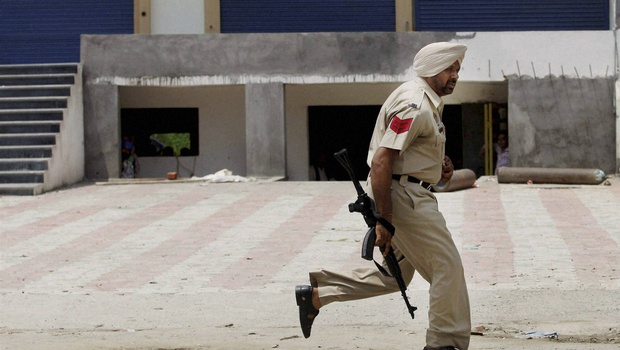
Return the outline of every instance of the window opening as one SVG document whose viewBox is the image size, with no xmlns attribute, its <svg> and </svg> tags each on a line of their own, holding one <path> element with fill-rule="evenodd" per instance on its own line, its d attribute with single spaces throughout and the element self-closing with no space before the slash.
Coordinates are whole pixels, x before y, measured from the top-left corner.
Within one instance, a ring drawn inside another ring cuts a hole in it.
<svg viewBox="0 0 620 350">
<path fill-rule="evenodd" d="M 199 155 L 198 108 L 122 108 L 121 113 L 121 138 L 131 138 L 136 153 L 139 157 L 156 157 L 195 156 Z"/>
</svg>

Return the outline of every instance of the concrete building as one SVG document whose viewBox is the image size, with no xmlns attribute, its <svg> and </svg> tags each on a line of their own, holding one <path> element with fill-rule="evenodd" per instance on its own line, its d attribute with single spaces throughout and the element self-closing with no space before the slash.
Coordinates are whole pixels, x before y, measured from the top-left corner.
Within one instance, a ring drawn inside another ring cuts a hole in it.
<svg viewBox="0 0 620 350">
<path fill-rule="evenodd" d="M 178 171 L 181 177 L 206 175 L 225 168 L 241 176 L 275 176 L 297 181 L 309 179 L 309 167 L 321 152 L 328 153 L 347 147 L 362 170 L 369 137 L 378 108 L 394 88 L 415 76 L 412 67 L 413 56 L 422 46 L 435 41 L 449 41 L 467 44 L 468 49 L 456 91 L 444 99 L 447 105 L 444 116 L 448 132 L 448 152 L 460 167 L 469 168 L 480 174 L 489 173 L 478 154 L 485 141 L 485 132 L 507 129 L 510 136 L 511 165 L 526 167 L 598 168 L 609 174 L 618 173 L 620 165 L 620 129 L 617 110 L 618 72 L 617 6 L 614 0 L 607 2 L 609 18 L 605 29 L 589 30 L 415 31 L 416 1 L 394 1 L 394 31 L 357 31 L 262 33 L 223 33 L 224 1 L 208 0 L 177 1 L 136 0 L 134 10 L 135 35 L 82 35 L 80 47 L 83 76 L 85 160 L 85 176 L 91 180 L 120 177 L 123 118 L 138 110 L 175 109 L 197 115 L 196 123 L 184 127 L 192 130 L 192 155 L 178 157 L 140 156 L 140 177 L 164 177 L 168 171 Z M 160 129 L 149 129 L 148 117 L 143 119 L 145 133 L 162 133 Z"/>
</svg>

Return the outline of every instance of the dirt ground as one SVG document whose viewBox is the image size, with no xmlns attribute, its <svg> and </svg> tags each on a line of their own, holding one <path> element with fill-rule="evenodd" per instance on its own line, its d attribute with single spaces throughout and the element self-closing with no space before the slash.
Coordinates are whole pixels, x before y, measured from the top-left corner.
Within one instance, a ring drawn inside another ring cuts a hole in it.
<svg viewBox="0 0 620 350">
<path fill-rule="evenodd" d="M 347 212 L 347 203 L 355 196 L 350 182 L 321 184 L 283 182 L 264 184 L 146 184 L 107 186 L 88 184 L 36 197 L 0 197 L 0 350 L 82 350 L 317 349 L 422 349 L 428 320 L 428 284 L 416 275 L 408 291 L 411 303 L 419 308 L 412 321 L 399 294 L 345 303 L 333 303 L 321 310 L 309 339 L 302 338 L 293 286 L 307 282 L 307 270 L 331 266 L 349 268 L 359 264 L 360 232 L 365 232 L 361 218 Z M 620 180 L 611 178 L 608 186 L 547 186 L 505 185 L 486 180 L 473 189 L 436 195 L 463 258 L 470 292 L 473 332 L 470 349 L 620 350 L 620 216 Z"/>
</svg>

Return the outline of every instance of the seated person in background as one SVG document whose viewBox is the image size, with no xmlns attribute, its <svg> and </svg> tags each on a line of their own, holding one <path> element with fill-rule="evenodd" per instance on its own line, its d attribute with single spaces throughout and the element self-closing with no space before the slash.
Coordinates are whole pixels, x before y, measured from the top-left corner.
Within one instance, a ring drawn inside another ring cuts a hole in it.
<svg viewBox="0 0 620 350">
<path fill-rule="evenodd" d="M 315 164 L 311 165 L 310 169 L 309 178 L 310 181 L 332 181 L 335 179 L 331 175 L 327 169 L 327 158 L 325 154 L 321 153 L 316 160 Z"/>
<path fill-rule="evenodd" d="M 495 168 L 494 175 L 497 175 L 498 168 L 506 166 L 510 166 L 509 152 L 508 143 L 508 134 L 504 131 L 500 131 L 497 136 L 497 141 L 493 144 L 494 154 Z M 479 156 L 482 160 L 485 155 L 485 146 L 481 147 Z"/>
<path fill-rule="evenodd" d="M 498 168 L 505 166 L 510 166 L 509 152 L 508 143 L 508 137 L 507 133 L 502 131 L 498 133 L 497 140 L 498 141 L 494 144 L 494 148 L 497 158 L 495 170 L 495 174 L 497 176 Z"/>
<path fill-rule="evenodd" d="M 133 143 L 129 137 L 124 137 L 121 144 L 122 148 L 122 169 L 121 178 L 135 178 L 139 170 L 138 162 L 137 157 Z"/>
</svg>

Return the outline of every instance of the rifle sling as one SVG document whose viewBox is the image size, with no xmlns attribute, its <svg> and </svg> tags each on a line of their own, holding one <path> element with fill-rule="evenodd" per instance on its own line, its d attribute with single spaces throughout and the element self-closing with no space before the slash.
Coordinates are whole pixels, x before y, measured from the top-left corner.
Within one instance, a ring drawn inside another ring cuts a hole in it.
<svg viewBox="0 0 620 350">
<path fill-rule="evenodd" d="M 392 271 L 388 272 L 384 267 L 375 260 L 373 258 L 373 261 L 376 266 L 383 275 L 387 277 L 398 278 L 395 276 L 399 274 L 395 272 L 393 273 Z M 393 253 L 392 251 L 391 254 L 389 252 L 388 256 L 384 257 L 385 261 L 386 259 L 386 264 L 388 264 L 388 270 L 389 268 L 389 264 L 387 261 L 388 259 L 392 259 L 397 267 L 398 265 L 400 261 L 400 260 L 396 261 L 395 255 L 391 256 Z M 401 277 L 402 279 L 402 274 Z"/>
</svg>

